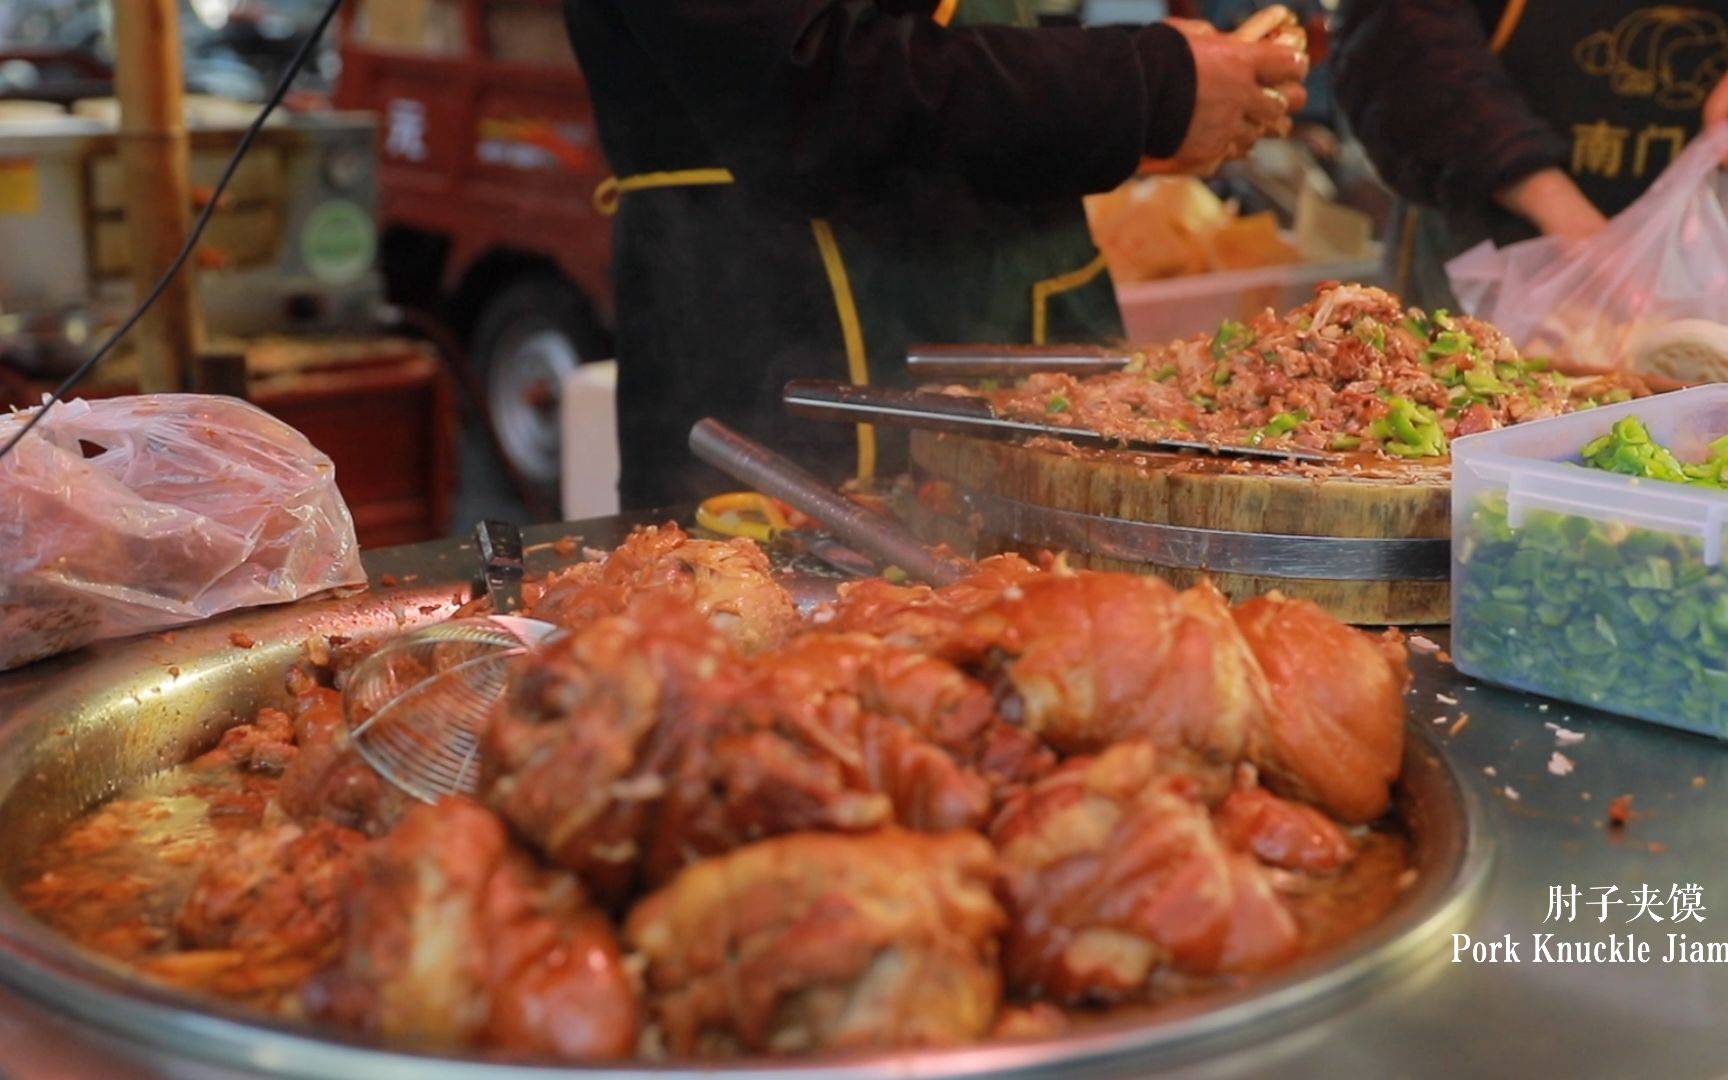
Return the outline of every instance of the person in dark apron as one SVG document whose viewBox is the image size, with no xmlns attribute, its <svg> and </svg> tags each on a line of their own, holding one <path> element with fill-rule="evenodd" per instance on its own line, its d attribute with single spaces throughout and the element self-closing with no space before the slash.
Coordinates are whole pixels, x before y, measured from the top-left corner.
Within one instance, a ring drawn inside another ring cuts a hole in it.
<svg viewBox="0 0 1728 1080">
<path fill-rule="evenodd" d="M 900 467 L 904 452 L 888 432 L 786 417 L 779 403 L 785 381 L 802 376 L 888 384 L 903 383 L 906 346 L 921 342 L 1110 341 L 1123 333 L 1111 283 L 1086 226 L 1079 196 L 1116 187 L 1147 154 L 1191 167 L 1239 154 L 1301 104 L 1305 60 L 1286 47 L 1235 42 L 1188 28 L 1035 29 L 1031 0 L 566 0 L 566 14 L 615 176 L 596 197 L 615 214 L 621 499 L 626 507 L 666 506 L 720 491 L 725 478 L 690 458 L 686 437 L 696 419 L 714 416 L 827 476 L 885 474 Z"/>
<path fill-rule="evenodd" d="M 1657 4 L 1604 0 L 1343 0 L 1334 55 L 1339 98 L 1370 157 L 1390 186 L 1415 208 L 1401 217 L 1399 284 L 1409 301 L 1425 308 L 1456 306 L 1443 272 L 1444 262 L 1487 238 L 1504 245 L 1541 234 L 1589 236 L 1635 200 L 1703 127 L 1707 104 L 1717 119 L 1728 118 L 1728 0 Z"/>
</svg>

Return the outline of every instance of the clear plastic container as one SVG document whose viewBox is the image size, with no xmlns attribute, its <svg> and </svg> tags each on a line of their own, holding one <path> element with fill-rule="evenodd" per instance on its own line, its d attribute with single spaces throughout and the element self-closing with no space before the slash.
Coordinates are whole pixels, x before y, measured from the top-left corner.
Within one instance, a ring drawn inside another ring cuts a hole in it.
<svg viewBox="0 0 1728 1080">
<path fill-rule="evenodd" d="M 1459 439 L 1454 443 L 1452 651 L 1459 670 L 1483 680 L 1728 739 L 1728 567 L 1722 563 L 1728 524 L 1728 492 L 1580 467 L 1582 448 L 1624 417 L 1635 416 L 1682 461 L 1703 461 L 1709 441 L 1728 434 L 1728 384 L 1661 395 Z"/>
<path fill-rule="evenodd" d="M 1135 345 L 1158 345 L 1200 333 L 1213 334 L 1224 320 L 1246 321 L 1269 307 L 1281 314 L 1312 299 L 1318 284 L 1330 280 L 1375 285 L 1384 277 L 1379 247 L 1361 259 L 1293 263 L 1251 269 L 1213 272 L 1117 286 L 1116 292 L 1128 340 Z"/>
</svg>

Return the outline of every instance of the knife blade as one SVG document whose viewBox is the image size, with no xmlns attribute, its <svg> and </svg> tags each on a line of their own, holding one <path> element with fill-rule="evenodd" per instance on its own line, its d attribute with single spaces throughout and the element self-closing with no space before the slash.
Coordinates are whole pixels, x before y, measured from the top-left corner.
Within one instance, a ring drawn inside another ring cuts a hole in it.
<svg viewBox="0 0 1728 1080">
<path fill-rule="evenodd" d="M 1080 376 L 1118 371 L 1130 362 L 1132 354 L 1099 346 L 1075 345 L 1042 346 L 1036 345 L 915 345 L 908 348 L 907 368 L 915 378 L 935 380 L 945 379 L 992 378 L 1018 379 L 1034 373 L 1068 374 Z"/>
<path fill-rule="evenodd" d="M 898 426 L 1000 439 L 1047 437 L 1065 439 L 1078 445 L 1169 453 L 1187 451 L 1220 456 L 1326 464 L 1334 462 L 1332 456 L 1306 450 L 1215 444 L 1200 440 L 1164 439 L 1118 439 L 1085 428 L 1031 422 L 1001 417 L 985 398 L 874 386 L 860 386 L 824 380 L 799 379 L 786 383 L 782 401 L 791 414 L 817 419 Z"/>
<path fill-rule="evenodd" d="M 522 583 L 525 572 L 524 553 L 520 531 L 513 523 L 483 520 L 476 524 L 475 539 L 482 566 L 480 580 L 493 601 L 494 610 L 499 614 L 511 614 L 522 607 Z"/>
</svg>

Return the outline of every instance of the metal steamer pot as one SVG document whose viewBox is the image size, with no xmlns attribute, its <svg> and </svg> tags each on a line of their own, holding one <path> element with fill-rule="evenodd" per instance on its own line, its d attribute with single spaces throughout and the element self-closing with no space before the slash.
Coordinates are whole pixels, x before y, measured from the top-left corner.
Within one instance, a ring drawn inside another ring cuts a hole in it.
<svg viewBox="0 0 1728 1080">
<path fill-rule="evenodd" d="M 1479 805 L 1446 763 L 1431 735 L 1412 724 L 1398 804 L 1413 838 L 1417 878 L 1385 918 L 1335 950 L 1311 956 L 1251 985 L 1119 1019 L 1099 1021 L 1056 1038 L 838 1057 L 686 1064 L 627 1062 L 598 1066 L 532 1065 L 482 1058 L 437 1057 L 388 1049 L 170 990 L 74 945 L 28 915 L 13 896 L 33 852 L 70 820 L 135 781 L 190 758 L 262 706 L 287 704 L 284 674 L 308 656 L 308 643 L 333 636 L 364 640 L 448 616 L 466 590 L 445 585 L 374 590 L 357 596 L 248 612 L 160 635 L 107 645 L 45 665 L 26 680 L 0 680 L 0 984 L 140 1058 L 180 1063 L 186 1070 L 336 1080 L 385 1077 L 448 1078 L 773 1076 L 777 1077 L 1130 1075 L 1234 1051 L 1301 1023 L 1342 1011 L 1435 957 L 1480 893 L 1490 855 Z"/>
</svg>

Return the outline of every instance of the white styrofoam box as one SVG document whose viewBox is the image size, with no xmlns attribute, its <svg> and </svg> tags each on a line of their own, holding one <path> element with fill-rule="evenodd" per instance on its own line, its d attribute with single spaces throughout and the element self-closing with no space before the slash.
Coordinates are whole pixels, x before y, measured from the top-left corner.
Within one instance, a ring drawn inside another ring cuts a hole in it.
<svg viewBox="0 0 1728 1080">
<path fill-rule="evenodd" d="M 1703 461 L 1711 441 L 1728 435 L 1728 385 L 1713 385 L 1583 411 L 1458 439 L 1453 450 L 1452 651 L 1460 671 L 1489 681 L 1728 739 L 1728 567 L 1723 544 L 1728 531 L 1728 491 L 1580 467 L 1582 449 L 1626 417 L 1635 417 L 1682 462 Z"/>
<path fill-rule="evenodd" d="M 1139 346 L 1154 346 L 1201 333 L 1212 334 L 1224 320 L 1246 321 L 1269 307 L 1280 314 L 1313 298 L 1317 285 L 1328 280 L 1377 286 L 1385 277 L 1379 250 L 1361 258 L 1331 262 L 1305 262 L 1242 270 L 1213 272 L 1116 286 L 1129 343 Z"/>
<path fill-rule="evenodd" d="M 620 508 L 619 495 L 620 461 L 615 401 L 617 373 L 617 362 L 609 360 L 581 364 L 565 378 L 561 390 L 561 515 L 567 521 L 617 514 Z"/>
</svg>

